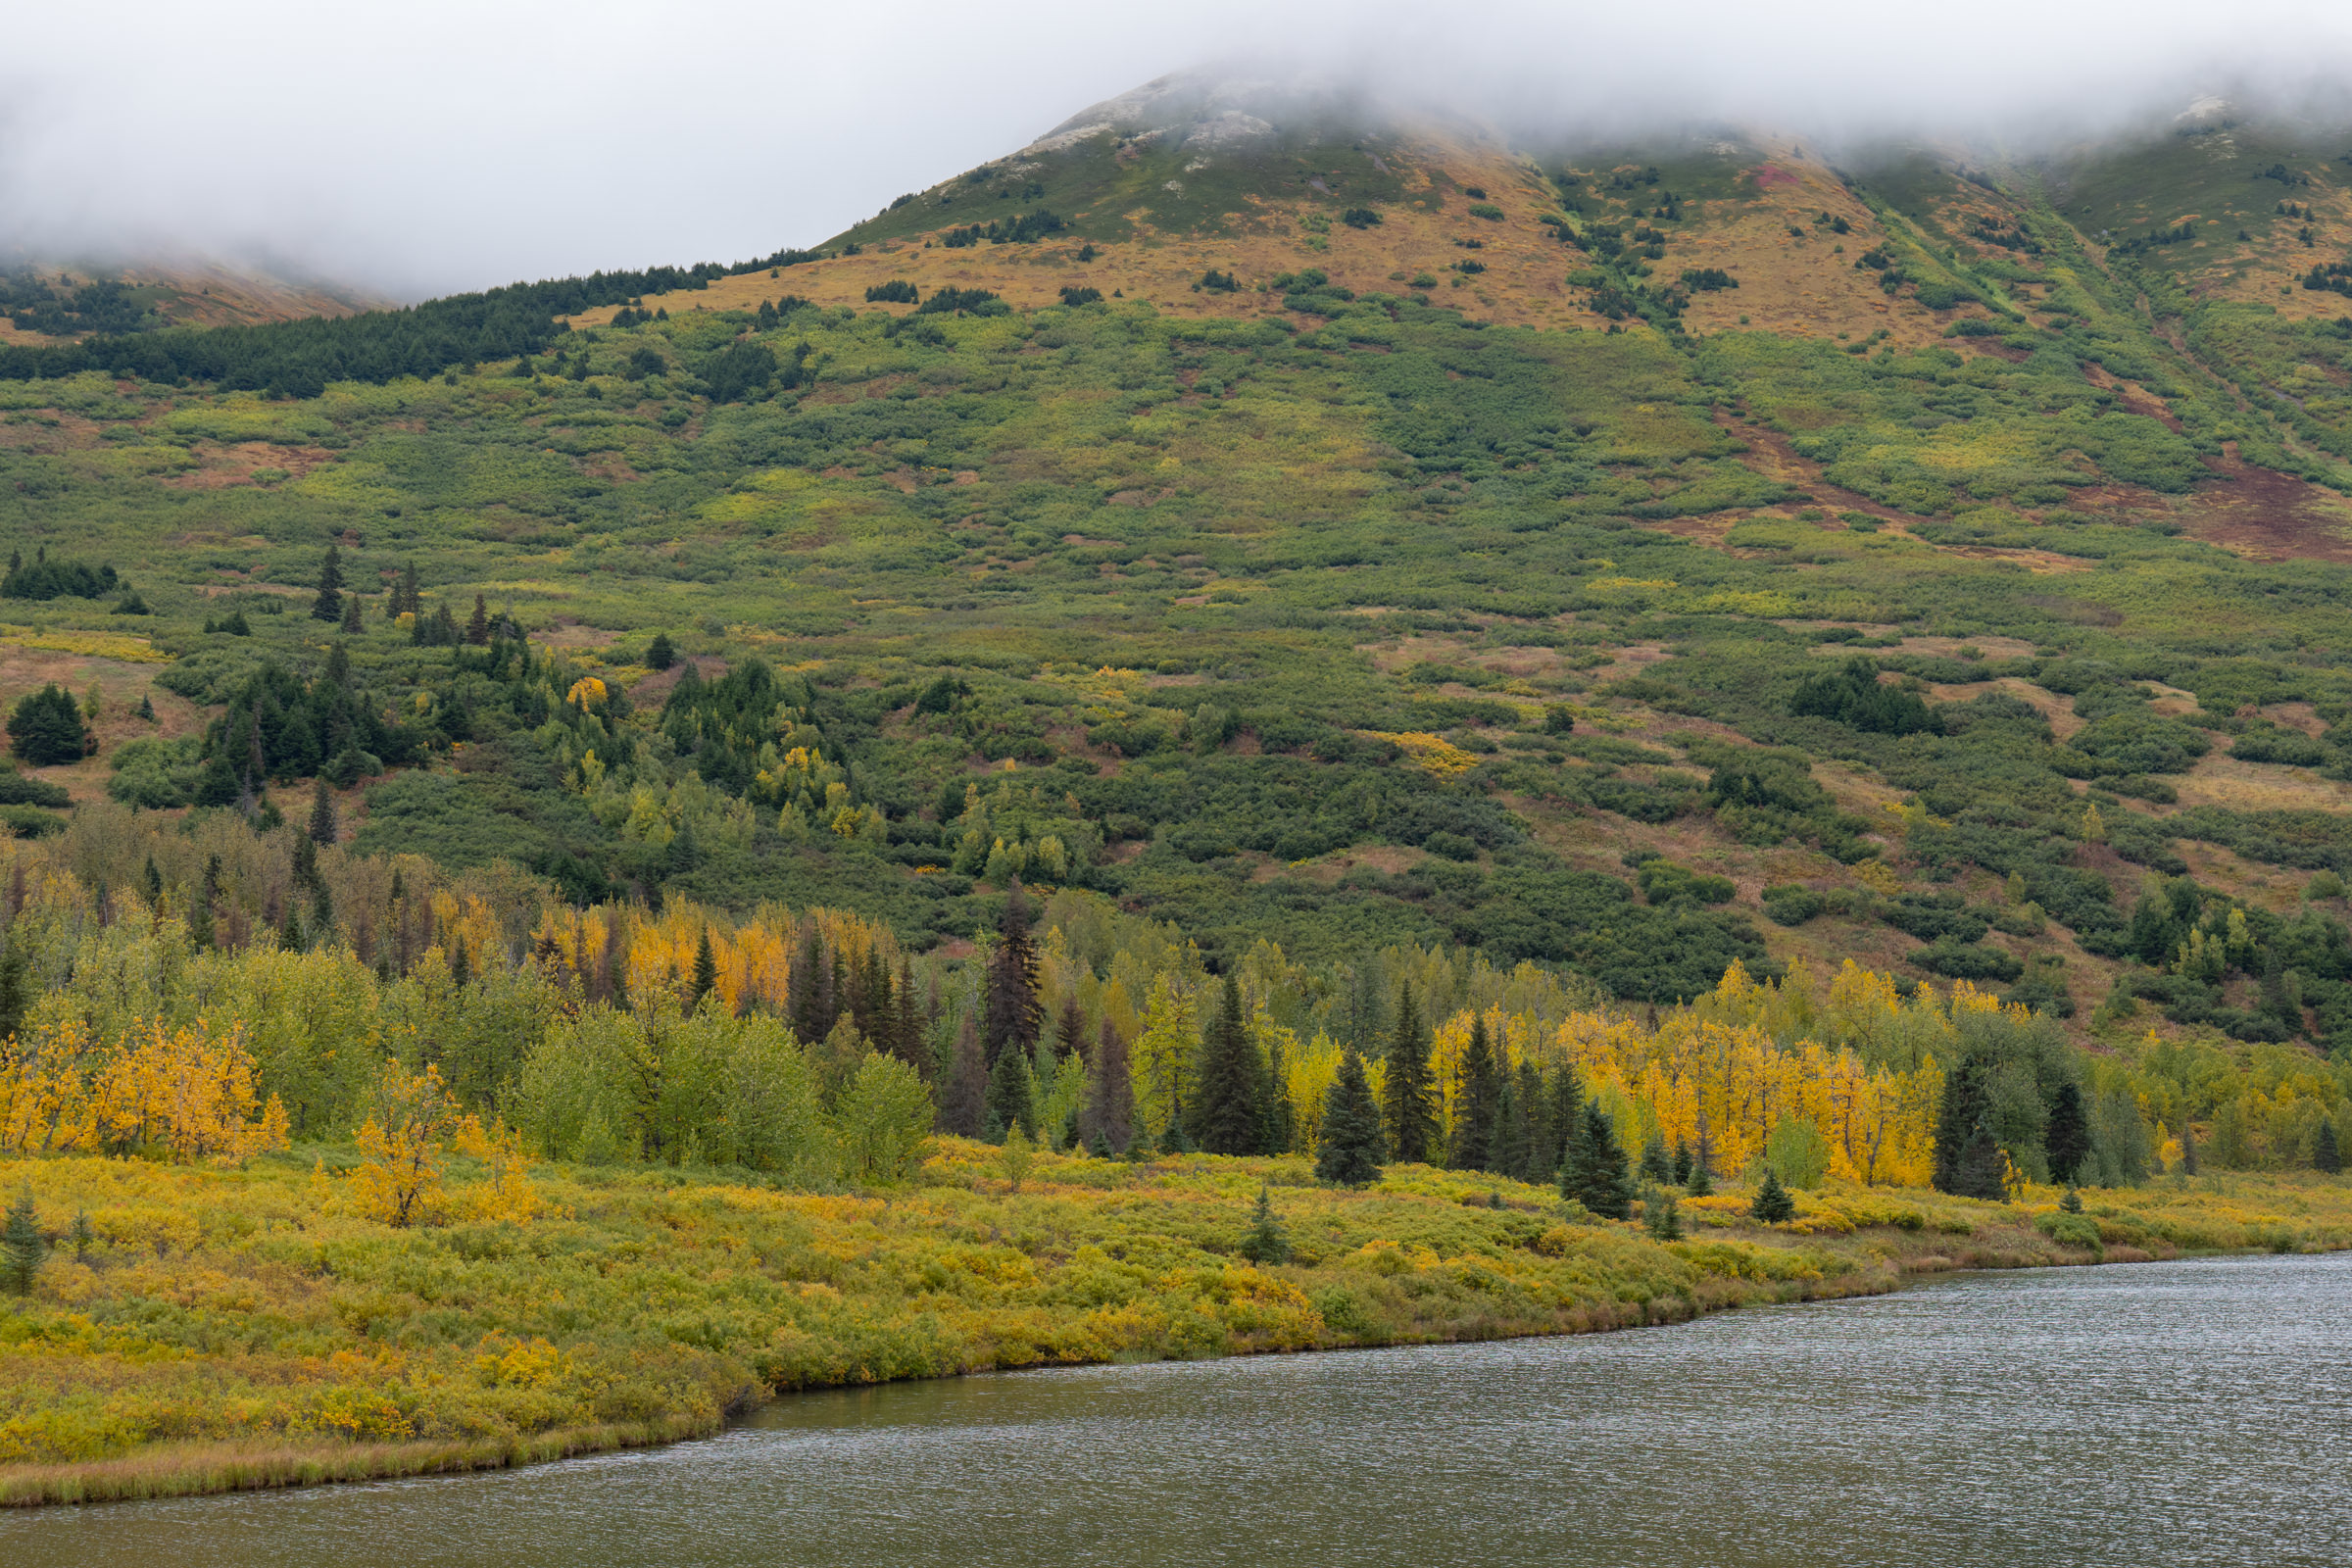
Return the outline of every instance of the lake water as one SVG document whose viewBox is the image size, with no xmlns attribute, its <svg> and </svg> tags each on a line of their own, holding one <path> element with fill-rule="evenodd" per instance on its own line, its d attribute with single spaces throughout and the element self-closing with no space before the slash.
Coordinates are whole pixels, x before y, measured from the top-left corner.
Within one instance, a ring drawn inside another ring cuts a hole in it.
<svg viewBox="0 0 2352 1568">
<path fill-rule="evenodd" d="M 799 1396 L 711 1441 L 487 1475 L 0 1516 L 0 1563 L 12 1568 L 145 1562 L 186 1568 L 773 1564 L 832 1568 L 1012 1565 L 1643 1565 L 2352 1564 L 2352 1253 L 1958 1276 L 1881 1299 L 1736 1312 L 1687 1325 L 1575 1339 L 1005 1375 Z"/>
</svg>

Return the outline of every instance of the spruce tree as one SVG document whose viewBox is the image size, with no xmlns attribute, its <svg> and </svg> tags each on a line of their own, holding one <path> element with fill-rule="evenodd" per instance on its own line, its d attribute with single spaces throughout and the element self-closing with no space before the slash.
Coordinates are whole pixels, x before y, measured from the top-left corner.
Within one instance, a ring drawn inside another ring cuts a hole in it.
<svg viewBox="0 0 2352 1568">
<path fill-rule="evenodd" d="M 484 596 L 478 592 L 465 633 L 466 642 L 471 646 L 486 646 L 490 639 L 490 624 Z"/>
<path fill-rule="evenodd" d="M 1043 1009 L 1038 997 L 1036 950 L 1030 936 L 1030 908 L 1018 878 L 1012 880 L 999 929 L 999 939 L 985 971 L 982 1025 L 984 1053 L 992 1065 L 1009 1046 L 1025 1056 L 1034 1050 L 1041 1029 Z"/>
<path fill-rule="evenodd" d="M 158 721 L 158 716 L 153 706 L 151 694 L 143 694 L 137 711 L 138 716 L 151 724 Z"/>
<path fill-rule="evenodd" d="M 337 842 L 339 835 L 339 820 L 333 795 L 327 781 L 322 777 L 315 780 L 313 805 L 308 825 L 308 837 L 315 846 L 330 846 Z"/>
<path fill-rule="evenodd" d="M 2181 1154 L 2180 1173 L 2185 1176 L 2194 1176 L 2200 1173 L 2196 1143 L 2193 1128 L 2184 1122 L 2180 1132 Z"/>
<path fill-rule="evenodd" d="M 79 762 L 96 744 L 76 701 L 63 687 L 51 684 L 21 699 L 6 724 L 14 756 L 34 766 Z"/>
<path fill-rule="evenodd" d="M 1640 1163 L 1641 1173 L 1650 1181 L 1661 1184 L 1669 1184 L 1675 1181 L 1674 1162 L 1661 1134 L 1654 1131 L 1645 1142 Z"/>
<path fill-rule="evenodd" d="M 1192 1130 L 1204 1152 L 1238 1155 L 1259 1153 L 1260 1118 L 1257 1099 L 1259 1068 L 1243 1013 L 1237 977 L 1226 974 L 1217 1011 L 1205 1030 L 1195 1087 Z"/>
<path fill-rule="evenodd" d="M 364 631 L 361 598 L 357 593 L 346 593 L 340 626 L 341 631 L 347 635 L 356 635 Z"/>
<path fill-rule="evenodd" d="M 318 594 L 310 612 L 313 618 L 331 623 L 339 623 L 344 617 L 342 598 L 343 580 L 340 564 L 339 547 L 330 544 L 324 558 L 318 585 Z"/>
<path fill-rule="evenodd" d="M 1643 1190 L 1642 1199 L 1645 1227 L 1652 1238 L 1661 1242 L 1681 1240 L 1685 1234 L 1676 1198 L 1662 1186 L 1651 1185 Z"/>
<path fill-rule="evenodd" d="M 1633 1188 L 1627 1157 L 1616 1137 L 1613 1121 L 1596 1098 L 1586 1101 L 1565 1149 L 1560 1179 L 1562 1197 L 1575 1200 L 1594 1215 L 1621 1220 L 1630 1218 Z"/>
<path fill-rule="evenodd" d="M 2342 1161 L 2338 1135 L 2332 1119 L 2323 1119 L 2318 1128 L 2314 1145 L 2314 1167 L 2324 1173 L 2332 1175 L 2341 1173 Z"/>
<path fill-rule="evenodd" d="M 1684 1185 L 1687 1195 L 1693 1198 L 1711 1196 L 1714 1190 L 1711 1177 L 1704 1166 L 1694 1161 L 1690 1175 Z"/>
<path fill-rule="evenodd" d="M 2080 1214 L 2083 1212 L 2083 1206 L 2078 1190 L 2070 1183 L 2060 1201 L 2059 1207 L 2062 1212 L 2073 1214 Z"/>
<path fill-rule="evenodd" d="M 1034 1142 L 1037 1130 L 1037 1114 L 1033 1077 L 1027 1051 L 1007 1048 L 1000 1053 L 988 1078 L 985 1106 L 988 1115 L 998 1127 L 1008 1133 L 1016 1126 Z"/>
<path fill-rule="evenodd" d="M 1529 1151 L 1529 1131 L 1526 1100 L 1521 1091 L 1519 1077 L 1504 1073 L 1499 1078 L 1494 1137 L 1490 1151 L 1488 1169 L 1515 1179 L 1524 1179 Z"/>
<path fill-rule="evenodd" d="M 717 966 L 708 925 L 701 930 L 691 977 L 688 1008 L 689 1012 L 698 1009 L 705 998 L 715 992 L 717 978 Z"/>
<path fill-rule="evenodd" d="M 647 647 L 643 662 L 649 669 L 659 672 L 670 668 L 677 661 L 674 645 L 666 632 L 657 632 Z"/>
<path fill-rule="evenodd" d="M 975 1020 L 967 1014 L 960 1019 L 948 1070 L 945 1091 L 939 1102 L 937 1120 L 941 1131 L 965 1137 L 978 1137 L 983 1128 L 990 1078 Z"/>
<path fill-rule="evenodd" d="M 1320 1180 L 1358 1188 L 1378 1179 L 1387 1154 L 1380 1112 L 1370 1092 L 1361 1057 L 1350 1048 L 1344 1051 L 1336 1081 L 1326 1096 L 1318 1133 L 1316 1174 Z"/>
<path fill-rule="evenodd" d="M 1531 1180 L 1549 1181 L 1559 1176 L 1581 1131 L 1584 1096 L 1580 1075 L 1572 1062 L 1565 1063 L 1548 1077 L 1544 1118 L 1535 1142 L 1541 1162 L 1531 1170 Z"/>
<path fill-rule="evenodd" d="M 2044 1144 L 2048 1167 L 2053 1181 L 2072 1187 L 2090 1152 L 2089 1129 L 2081 1091 L 2075 1083 L 2067 1082 L 2060 1086 L 2055 1096 L 2045 1129 Z"/>
<path fill-rule="evenodd" d="M 1751 1217 L 1765 1224 L 1781 1224 L 1793 1217 L 1795 1210 L 1793 1199 L 1782 1185 L 1777 1176 L 1767 1167 L 1763 1181 L 1751 1203 Z"/>
<path fill-rule="evenodd" d="M 28 1295 L 47 1250 L 47 1241 L 39 1229 L 30 1187 L 26 1185 L 8 1212 L 4 1228 L 0 1228 L 0 1280 L 15 1296 Z"/>
<path fill-rule="evenodd" d="M 1695 1163 L 1688 1144 L 1678 1139 L 1673 1157 L 1673 1180 L 1675 1185 L 1688 1188 L 1692 1180 Z"/>
<path fill-rule="evenodd" d="M 1097 1045 L 1089 1054 L 1087 1090 L 1081 1104 L 1082 1127 L 1092 1144 L 1098 1143 L 1122 1152 L 1132 1144 L 1135 1134 L 1134 1094 L 1126 1042 L 1107 1018 L 1101 1027 Z"/>
<path fill-rule="evenodd" d="M 1502 1082 L 1482 1012 L 1474 1012 L 1470 1038 L 1466 1044 L 1459 1071 L 1454 1139 L 1449 1163 L 1455 1169 L 1484 1171 L 1498 1169 L 1495 1160 Z"/>
<path fill-rule="evenodd" d="M 1399 1163 L 1424 1163 L 1433 1157 L 1437 1130 L 1428 1038 L 1409 981 L 1400 987 L 1395 1029 L 1384 1085 L 1384 1114 L 1391 1154 Z"/>
<path fill-rule="evenodd" d="M 1269 1184 L 1261 1182 L 1261 1190 L 1254 1208 L 1251 1225 L 1239 1250 L 1244 1256 L 1258 1264 L 1274 1264 L 1288 1261 L 1291 1250 L 1284 1231 L 1272 1208 Z"/>
<path fill-rule="evenodd" d="M 1933 1180 L 1936 1190 L 1958 1196 L 1997 1200 L 2005 1197 L 2001 1152 L 1989 1127 L 1990 1104 L 1984 1062 L 1976 1058 L 1963 1058 L 1947 1078 L 1938 1116 Z"/>
</svg>

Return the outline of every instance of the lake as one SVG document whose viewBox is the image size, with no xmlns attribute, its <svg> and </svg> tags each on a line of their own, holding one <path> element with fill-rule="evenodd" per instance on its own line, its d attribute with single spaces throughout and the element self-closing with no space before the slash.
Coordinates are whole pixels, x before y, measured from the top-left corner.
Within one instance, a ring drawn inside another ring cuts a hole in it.
<svg viewBox="0 0 2352 1568">
<path fill-rule="evenodd" d="M 141 1562 L 192 1568 L 771 1564 L 833 1568 L 1059 1564 L 1482 1565 L 2352 1564 L 2352 1254 L 2208 1260 L 1947 1277 L 1889 1298 L 1735 1312 L 1686 1325 L 1573 1339 L 1012 1374 L 794 1396 L 714 1440 L 485 1475 L 0 1516 L 0 1562 L 14 1568 Z"/>
</svg>

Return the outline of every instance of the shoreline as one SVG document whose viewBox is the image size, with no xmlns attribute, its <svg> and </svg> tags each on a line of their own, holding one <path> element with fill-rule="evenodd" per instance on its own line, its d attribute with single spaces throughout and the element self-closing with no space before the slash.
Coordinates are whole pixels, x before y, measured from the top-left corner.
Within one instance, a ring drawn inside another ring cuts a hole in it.
<svg viewBox="0 0 2352 1568">
<path fill-rule="evenodd" d="M 654 1448 L 717 1437 L 762 1408 L 797 1395 L 933 1379 L 914 1376 L 862 1382 L 813 1383 L 783 1391 L 748 1389 L 715 1416 L 668 1415 L 647 1421 L 565 1428 L 506 1440 L 308 1445 L 239 1441 L 174 1446 L 112 1459 L 0 1470 L 0 1508 L 26 1509 L 151 1501 L 514 1469 L 602 1453 Z M 1229 1350 L 1214 1356 L 1153 1358 L 1214 1360 L 1265 1355 L 1305 1355 L 1556 1338 L 1673 1326 L 1753 1306 L 1821 1304 L 1892 1296 L 1916 1283 L 1955 1274 L 2278 1255 L 2278 1249 L 2179 1249 L 2161 1255 L 2136 1249 L 2011 1261 L 2002 1254 L 1960 1264 L 1930 1254 L 1810 1282 L 1766 1300 L 1739 1292 L 1676 1314 L 1647 1301 L 1608 1322 L 1586 1322 L 1553 1331 L 1416 1338 L 1289 1348 Z M 971 1368 L 949 1376 L 969 1377 L 1121 1364 L 1116 1357 Z M 2352 1250 L 2352 1244 L 2303 1245 L 2310 1254 Z"/>
</svg>

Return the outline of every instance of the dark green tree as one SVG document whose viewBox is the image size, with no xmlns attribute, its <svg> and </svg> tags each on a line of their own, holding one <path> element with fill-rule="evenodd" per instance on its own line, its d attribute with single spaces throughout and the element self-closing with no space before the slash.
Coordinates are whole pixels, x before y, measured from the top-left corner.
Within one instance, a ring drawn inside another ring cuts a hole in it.
<svg viewBox="0 0 2352 1568">
<path fill-rule="evenodd" d="M 1990 1105 L 1984 1063 L 1971 1056 L 1960 1061 L 1946 1080 L 1939 1109 L 1933 1180 L 1936 1190 L 1959 1196 L 1997 1200 L 2004 1197 L 2002 1153 L 1989 1124 Z"/>
<path fill-rule="evenodd" d="M 339 546 L 329 545 L 324 558 L 318 580 L 317 597 L 310 612 L 313 618 L 331 623 L 339 623 L 344 617 L 342 595 L 344 581 L 341 569 Z"/>
<path fill-rule="evenodd" d="M 1784 1223 L 1794 1216 L 1795 1206 L 1793 1199 L 1768 1167 L 1763 1180 L 1751 1203 L 1751 1216 L 1760 1222 L 1768 1224 Z"/>
<path fill-rule="evenodd" d="M 1401 986 L 1384 1086 L 1384 1116 L 1391 1156 L 1399 1163 L 1419 1163 L 1431 1160 L 1438 1130 L 1429 1054 L 1429 1038 L 1409 982 Z"/>
<path fill-rule="evenodd" d="M 157 715 L 153 706 L 151 694 L 144 694 L 136 710 L 139 717 L 150 723 L 157 723 Z"/>
<path fill-rule="evenodd" d="M 1260 1152 L 1259 1064 L 1244 1016 L 1238 979 L 1228 972 L 1224 979 L 1218 1008 L 1204 1033 L 1193 1100 L 1193 1130 L 1203 1152 L 1231 1156 Z"/>
<path fill-rule="evenodd" d="M 2080 1090 L 2074 1082 L 2065 1082 L 2058 1087 L 2047 1121 L 2044 1140 L 2045 1154 L 2052 1180 L 2072 1187 L 2090 1152 L 2090 1133 L 2085 1109 Z"/>
<path fill-rule="evenodd" d="M 2342 1159 L 2338 1136 L 2332 1119 L 2323 1119 L 2318 1129 L 2314 1145 L 2314 1167 L 2324 1173 L 2332 1175 L 2341 1173 Z"/>
<path fill-rule="evenodd" d="M 2180 1174 L 2191 1177 L 2199 1174 L 2199 1160 L 2193 1128 L 2184 1122 L 2180 1130 L 2181 1156 L 2179 1169 Z"/>
<path fill-rule="evenodd" d="M 1082 1128 L 1092 1146 L 1099 1145 L 1114 1151 L 1124 1151 L 1133 1143 L 1135 1122 L 1133 1088 L 1126 1042 L 1107 1018 L 1102 1024 L 1095 1050 L 1089 1054 L 1087 1089 L 1080 1107 Z"/>
<path fill-rule="evenodd" d="M 486 646 L 490 640 L 490 623 L 484 596 L 478 592 L 465 633 L 466 642 L 471 646 Z"/>
<path fill-rule="evenodd" d="M 690 982 L 689 1011 L 698 1008 L 706 998 L 711 995 L 716 988 L 717 968 L 709 929 L 706 925 L 700 935 Z"/>
<path fill-rule="evenodd" d="M 22 1025 L 24 1016 L 30 1002 L 27 963 L 22 945 L 10 938 L 0 952 L 0 1044 L 13 1039 Z"/>
<path fill-rule="evenodd" d="M 1527 1096 L 1522 1092 L 1520 1075 L 1504 1074 L 1500 1076 L 1494 1135 L 1490 1152 L 1489 1169 L 1515 1179 L 1525 1180 L 1531 1146 Z"/>
<path fill-rule="evenodd" d="M 990 1079 L 975 1021 L 968 1013 L 960 1020 L 945 1077 L 944 1092 L 938 1101 L 937 1123 L 941 1131 L 964 1137 L 977 1137 L 983 1129 Z"/>
<path fill-rule="evenodd" d="M 1464 1170 L 1497 1170 L 1497 1126 L 1501 1109 L 1503 1081 L 1490 1041 L 1483 1012 L 1474 1012 L 1470 1038 L 1465 1047 L 1459 1070 L 1455 1131 L 1449 1165 Z"/>
<path fill-rule="evenodd" d="M 5 1284 L 11 1293 L 20 1296 L 28 1295 L 48 1249 L 47 1240 L 39 1229 L 31 1191 L 28 1184 L 9 1210 L 4 1227 L 0 1227 L 0 1284 Z"/>
<path fill-rule="evenodd" d="M 1291 1250 L 1285 1232 L 1272 1208 L 1269 1184 L 1261 1182 L 1261 1189 L 1253 1213 L 1251 1225 L 1240 1248 L 1241 1254 L 1258 1264 L 1274 1264 L 1288 1261 Z"/>
<path fill-rule="evenodd" d="M 1585 1102 L 1565 1148 L 1560 1177 L 1561 1196 L 1575 1200 L 1594 1215 L 1621 1220 L 1630 1218 L 1634 1188 L 1626 1154 L 1618 1141 L 1613 1120 L 1594 1098 Z"/>
<path fill-rule="evenodd" d="M 2062 1198 L 2059 1205 L 2060 1211 L 2071 1214 L 2080 1214 L 2083 1212 L 2083 1206 L 2078 1190 L 2070 1184 Z"/>
<path fill-rule="evenodd" d="M 322 777 L 315 780 L 313 804 L 308 825 L 309 839 L 317 846 L 330 846 L 337 842 L 339 835 L 339 821 L 333 794 L 326 780 Z"/>
<path fill-rule="evenodd" d="M 13 754 L 23 760 L 36 766 L 78 762 L 94 748 L 94 739 L 86 724 L 79 705 L 68 691 L 53 683 L 21 699 L 7 723 Z"/>
<path fill-rule="evenodd" d="M 1662 1186 L 1652 1185 L 1644 1189 L 1642 1199 L 1645 1227 L 1652 1238 L 1661 1242 L 1681 1240 L 1685 1234 L 1676 1198 Z"/>
<path fill-rule="evenodd" d="M 361 597 L 356 592 L 344 594 L 344 606 L 340 625 L 341 631 L 347 635 L 359 635 L 364 629 Z"/>
<path fill-rule="evenodd" d="M 1675 1182 L 1674 1162 L 1661 1134 L 1654 1131 L 1645 1142 L 1640 1163 L 1641 1174 L 1651 1182 L 1662 1184 Z"/>
<path fill-rule="evenodd" d="M 649 669 L 657 671 L 666 670 L 676 664 L 677 657 L 673 643 L 665 632 L 657 632 L 649 644 L 644 657 L 644 663 Z"/>
<path fill-rule="evenodd" d="M 1696 1161 L 1687 1144 L 1678 1139 L 1673 1157 L 1673 1183 L 1687 1188 L 1691 1183 Z"/>
<path fill-rule="evenodd" d="M 1038 1133 L 1034 1082 L 1027 1050 L 1009 1049 L 1000 1052 L 988 1079 L 985 1105 L 988 1120 L 1005 1134 L 1017 1125 L 1034 1142 Z"/>
<path fill-rule="evenodd" d="M 1370 1091 L 1361 1057 L 1351 1049 L 1344 1051 L 1337 1078 L 1326 1097 L 1318 1132 L 1316 1174 L 1320 1180 L 1358 1188 L 1378 1179 L 1388 1154 L 1381 1115 Z"/>
<path fill-rule="evenodd" d="M 989 958 L 985 974 L 981 1027 L 984 1051 L 992 1065 L 1009 1046 L 1025 1056 L 1034 1051 L 1043 1024 L 1043 1008 L 1038 996 L 1036 948 L 1030 934 L 1030 907 L 1018 878 L 1012 881 L 999 928 L 999 939 Z"/>
</svg>

